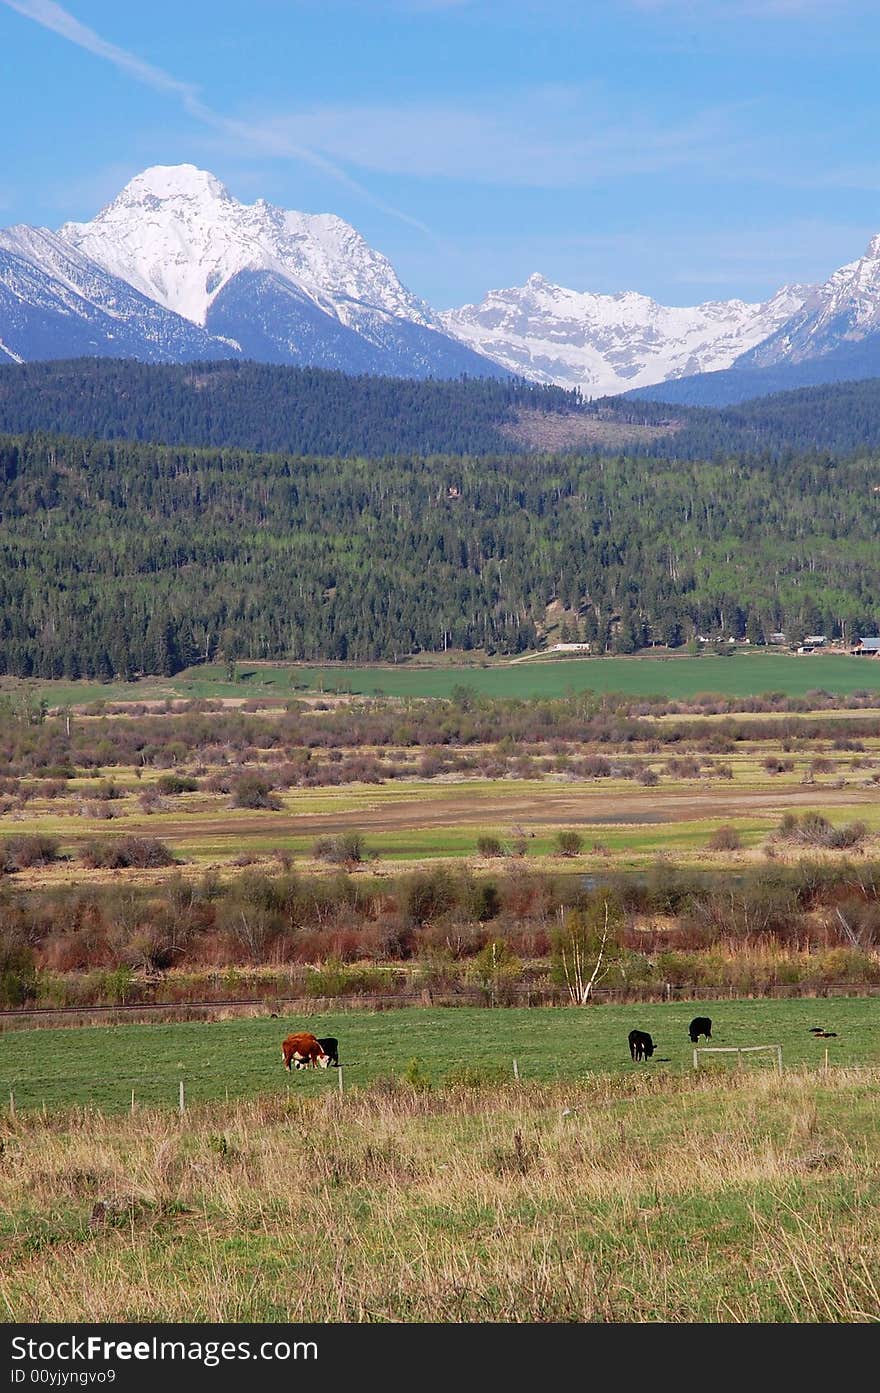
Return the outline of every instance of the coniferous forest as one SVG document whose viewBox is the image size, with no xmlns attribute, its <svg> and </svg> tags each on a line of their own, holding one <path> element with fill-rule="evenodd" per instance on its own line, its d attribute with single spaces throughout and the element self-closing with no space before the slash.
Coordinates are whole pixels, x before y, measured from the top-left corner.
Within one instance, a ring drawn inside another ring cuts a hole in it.
<svg viewBox="0 0 880 1393">
<path fill-rule="evenodd" d="M 82 437 L 333 456 L 367 456 L 451 454 L 488 455 L 526 451 L 526 443 L 516 438 L 516 419 L 522 412 L 602 419 L 609 432 L 577 446 L 595 453 L 615 453 L 622 441 L 613 426 L 663 426 L 639 446 L 649 456 L 695 460 L 747 455 L 773 460 L 796 453 L 845 455 L 880 446 L 880 379 L 839 383 L 783 393 L 720 409 L 695 408 L 625 397 L 587 401 L 576 392 L 522 381 L 489 379 L 427 380 L 398 379 L 244 362 L 219 362 L 190 365 L 148 365 L 129 360 L 81 359 L 0 366 L 0 432 L 19 434 L 41 430 Z"/>
<path fill-rule="evenodd" d="M 38 433 L 0 439 L 0 671 L 22 676 L 59 677 L 171 674 L 196 659 L 238 653 L 252 658 L 378 660 L 447 647 L 513 653 L 535 646 L 553 600 L 571 615 L 570 635 L 623 654 L 655 641 L 679 646 L 697 632 L 761 640 L 774 630 L 822 632 L 848 639 L 879 631 L 880 575 L 876 564 L 880 517 L 880 462 L 872 457 L 721 458 L 711 462 L 664 461 L 637 455 L 418 455 L 325 457 L 84 440 Z"/>
</svg>

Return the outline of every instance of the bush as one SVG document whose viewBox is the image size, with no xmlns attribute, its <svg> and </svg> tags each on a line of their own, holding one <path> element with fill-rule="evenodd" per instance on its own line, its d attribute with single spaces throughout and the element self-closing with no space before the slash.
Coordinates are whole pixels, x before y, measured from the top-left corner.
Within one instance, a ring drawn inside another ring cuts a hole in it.
<svg viewBox="0 0 880 1393">
<path fill-rule="evenodd" d="M 796 814 L 786 813 L 773 839 L 806 846 L 833 849 L 846 849 L 860 845 L 868 834 L 866 825 L 859 821 L 836 828 L 819 812 L 806 812 L 799 819 Z"/>
<path fill-rule="evenodd" d="M 565 830 L 557 833 L 554 844 L 559 855 L 565 857 L 575 857 L 580 854 L 583 846 L 583 839 L 578 832 L 571 830 Z"/>
<path fill-rule="evenodd" d="M 482 835 L 477 838 L 477 851 L 481 856 L 489 858 L 500 857 L 504 855 L 504 850 L 501 842 L 497 837 L 488 835 Z"/>
<path fill-rule="evenodd" d="M 416 873 L 403 883 L 401 897 L 405 914 L 410 924 L 425 924 L 447 913 L 455 907 L 457 900 L 456 885 L 448 871 L 442 867 L 431 871 Z"/>
<path fill-rule="evenodd" d="M 232 807 L 246 809 L 265 809 L 278 810 L 283 806 L 280 799 L 272 793 L 272 786 L 270 782 L 255 773 L 247 773 L 237 779 L 232 788 Z"/>
<path fill-rule="evenodd" d="M 417 1057 L 412 1057 L 407 1063 L 403 1076 L 406 1083 L 416 1092 L 425 1092 L 430 1090 L 432 1086 L 432 1080 L 430 1074 L 424 1069 L 422 1061 Z"/>
<path fill-rule="evenodd" d="M 191 777 L 170 773 L 160 777 L 157 782 L 158 789 L 162 794 L 173 795 L 197 791 L 199 786 L 197 780 Z"/>
<path fill-rule="evenodd" d="M 366 854 L 364 840 L 361 834 L 353 832 L 318 839 L 314 845 L 313 852 L 314 858 L 331 864 L 351 866 L 362 863 Z"/>
<path fill-rule="evenodd" d="M 117 799 L 122 796 L 122 792 L 112 780 L 108 779 L 102 779 L 93 788 L 86 791 L 91 798 L 100 801 L 109 801 Z"/>
<path fill-rule="evenodd" d="M 168 847 L 156 838 L 128 836 L 107 841 L 92 838 L 80 848 L 79 858 L 83 864 L 92 869 L 118 869 L 129 868 L 148 869 L 165 867 L 174 864 L 176 859 Z"/>
<path fill-rule="evenodd" d="M 37 978 L 33 952 L 26 944 L 13 942 L 0 944 L 0 1006 L 7 1009 L 23 1006 L 37 997 Z"/>
<path fill-rule="evenodd" d="M 738 831 L 730 825 L 724 825 L 717 828 L 712 834 L 707 843 L 707 849 L 714 851 L 737 851 L 742 849 L 742 842 Z"/>
<path fill-rule="evenodd" d="M 368 967 L 347 967 L 339 958 L 327 958 L 322 966 L 308 969 L 305 983 L 305 994 L 311 997 L 334 997 L 373 992 L 378 993 L 391 991 L 394 986 L 394 974 L 386 970 Z"/>
<path fill-rule="evenodd" d="M 59 859 L 59 844 L 56 838 L 40 834 L 15 836 L 7 840 L 5 848 L 8 863 L 20 870 L 47 865 Z"/>
</svg>

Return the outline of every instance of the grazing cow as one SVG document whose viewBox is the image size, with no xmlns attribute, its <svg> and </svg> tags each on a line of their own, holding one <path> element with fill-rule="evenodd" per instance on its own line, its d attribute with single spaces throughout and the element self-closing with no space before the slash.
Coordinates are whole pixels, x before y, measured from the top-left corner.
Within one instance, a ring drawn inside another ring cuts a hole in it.
<svg viewBox="0 0 880 1393">
<path fill-rule="evenodd" d="M 318 1038 L 318 1042 L 324 1052 L 328 1057 L 330 1066 L 339 1067 L 338 1050 L 338 1039 L 334 1037 Z M 295 1068 L 301 1068 L 306 1067 L 306 1061 L 302 1060 L 295 1061 Z"/>
<path fill-rule="evenodd" d="M 651 1057 L 656 1049 L 650 1034 L 637 1030 L 632 1030 L 628 1037 L 631 1056 L 632 1060 L 639 1060 Z"/>
<path fill-rule="evenodd" d="M 281 1047 L 282 1058 L 287 1071 L 291 1070 L 291 1061 L 295 1062 L 297 1068 L 306 1066 L 327 1068 L 330 1062 L 330 1057 L 314 1034 L 304 1032 L 291 1035 L 284 1040 Z"/>
<path fill-rule="evenodd" d="M 707 1017 L 696 1017 L 691 1022 L 688 1029 L 690 1041 L 695 1044 L 701 1035 L 705 1035 L 706 1039 L 711 1038 L 711 1019 Z"/>
</svg>

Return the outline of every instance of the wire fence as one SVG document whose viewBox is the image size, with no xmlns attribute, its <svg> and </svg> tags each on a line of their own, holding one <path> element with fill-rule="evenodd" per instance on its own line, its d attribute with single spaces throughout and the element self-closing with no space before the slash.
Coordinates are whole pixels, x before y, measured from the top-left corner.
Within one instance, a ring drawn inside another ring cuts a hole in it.
<svg viewBox="0 0 880 1393">
<path fill-rule="evenodd" d="M 573 1005 L 567 990 L 558 987 L 512 984 L 495 991 L 483 987 L 424 988 L 394 993 L 365 993 L 329 997 L 269 995 L 259 997 L 195 1000 L 171 1002 L 125 1002 L 91 1005 L 28 1006 L 0 1010 L 0 1030 L 98 1022 L 202 1019 L 230 1015 L 298 1013 L 321 1014 L 368 1010 L 388 1010 L 411 1006 L 456 1007 L 557 1007 Z M 752 999 L 824 999 L 838 997 L 880 997 L 880 984 L 863 982 L 842 984 L 775 983 L 758 989 L 726 988 L 696 983 L 679 984 L 665 983 L 651 987 L 599 988 L 592 995 L 593 1004 Z"/>
</svg>

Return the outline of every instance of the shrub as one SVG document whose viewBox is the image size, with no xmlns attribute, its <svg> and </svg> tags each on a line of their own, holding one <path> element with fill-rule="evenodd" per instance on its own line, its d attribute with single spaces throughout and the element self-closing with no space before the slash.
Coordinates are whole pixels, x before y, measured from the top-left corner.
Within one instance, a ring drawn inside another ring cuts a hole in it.
<svg viewBox="0 0 880 1393">
<path fill-rule="evenodd" d="M 487 1000 L 495 1002 L 498 998 L 511 995 L 510 989 L 519 981 L 522 975 L 522 964 L 503 940 L 493 939 L 477 954 L 470 966 L 468 974 L 480 987 L 486 995 Z"/>
<path fill-rule="evenodd" d="M 714 851 L 739 851 L 742 847 L 741 838 L 737 830 L 729 825 L 723 825 L 714 830 L 707 843 L 707 849 Z"/>
<path fill-rule="evenodd" d="M 794 844 L 833 849 L 845 849 L 860 845 L 868 834 L 866 825 L 859 821 L 836 828 L 820 812 L 805 812 L 800 818 L 790 813 L 785 815 L 775 835 L 775 840 L 786 841 Z"/>
<path fill-rule="evenodd" d="M 447 913 L 456 906 L 457 899 L 456 886 L 450 873 L 443 867 L 431 871 L 417 873 L 404 881 L 401 894 L 404 911 L 409 922 L 413 924 L 425 924 Z"/>
<path fill-rule="evenodd" d="M 489 835 L 482 835 L 477 838 L 477 851 L 481 856 L 489 858 L 500 857 L 504 855 L 504 850 L 501 842 L 497 837 Z"/>
<path fill-rule="evenodd" d="M 388 992 L 394 988 L 394 973 L 379 968 L 346 966 L 339 958 L 328 958 L 321 967 L 315 967 L 308 970 L 305 982 L 305 994 L 311 997 L 336 997 L 344 995 L 373 992 Z"/>
<path fill-rule="evenodd" d="M 197 791 L 199 786 L 197 780 L 191 777 L 172 773 L 161 776 L 157 781 L 157 787 L 162 794 L 173 795 Z"/>
<path fill-rule="evenodd" d="M 33 952 L 27 944 L 12 942 L 0 943 L 0 1005 L 4 1008 L 13 1008 L 23 1006 L 37 996 L 37 979 Z"/>
<path fill-rule="evenodd" d="M 501 898 L 497 887 L 492 881 L 480 881 L 475 884 L 471 895 L 469 908 L 474 917 L 480 922 L 484 923 L 494 918 L 499 914 L 501 907 Z"/>
<path fill-rule="evenodd" d="M 92 838 L 80 848 L 79 857 L 83 864 L 93 869 L 116 869 L 129 868 L 148 869 L 164 867 L 174 864 L 176 859 L 168 847 L 156 838 L 128 836 L 107 841 Z"/>
<path fill-rule="evenodd" d="M 417 1057 L 412 1057 L 407 1063 L 403 1075 L 405 1082 L 417 1093 L 429 1091 L 432 1086 L 432 1080 L 430 1074 L 424 1069 L 422 1061 Z"/>
<path fill-rule="evenodd" d="M 366 854 L 364 840 L 361 834 L 353 832 L 318 839 L 314 845 L 313 852 L 314 858 L 332 864 L 350 866 L 360 864 L 364 859 Z"/>
<path fill-rule="evenodd" d="M 571 830 L 564 830 L 557 833 L 554 842 L 558 855 L 565 857 L 574 857 L 580 854 L 583 846 L 583 839 L 578 832 Z"/>
<path fill-rule="evenodd" d="M 246 773 L 236 780 L 232 789 L 232 807 L 246 809 L 264 809 L 279 810 L 282 806 L 281 800 L 272 793 L 272 786 L 270 782 L 256 773 Z"/>
<path fill-rule="evenodd" d="M 59 844 L 56 838 L 40 834 L 15 836 L 7 840 L 5 849 L 8 862 L 20 870 L 47 865 L 59 859 Z"/>
<path fill-rule="evenodd" d="M 101 801 L 108 801 L 120 798 L 122 795 L 122 790 L 110 779 L 102 779 L 97 783 L 93 789 L 88 790 L 88 793 L 91 798 Z"/>
</svg>

